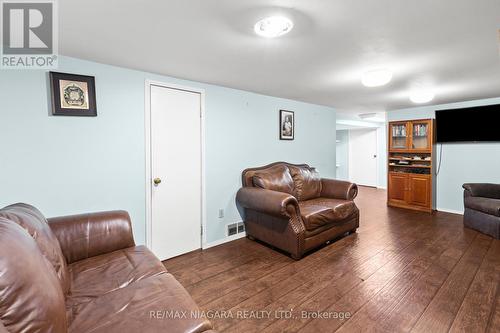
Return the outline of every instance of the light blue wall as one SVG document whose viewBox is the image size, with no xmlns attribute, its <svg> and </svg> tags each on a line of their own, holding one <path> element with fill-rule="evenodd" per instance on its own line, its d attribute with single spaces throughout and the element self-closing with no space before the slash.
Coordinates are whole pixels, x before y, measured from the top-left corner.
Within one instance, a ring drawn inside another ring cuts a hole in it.
<svg viewBox="0 0 500 333">
<path fill-rule="evenodd" d="M 71 58 L 61 57 L 58 71 L 96 76 L 98 118 L 50 116 L 48 77 L 45 71 L 0 71 L 0 148 L 3 156 L 0 160 L 0 206 L 22 201 L 34 204 L 48 216 L 112 209 L 125 209 L 131 213 L 136 241 L 142 244 L 145 240 L 145 198 L 144 91 L 145 80 L 149 79 L 206 89 L 206 166 L 207 242 L 213 242 L 225 237 L 225 224 L 241 220 L 235 205 L 235 194 L 241 183 L 240 176 L 242 169 L 281 160 L 300 163 L 305 162 L 317 167 L 323 177 L 335 177 L 335 111 L 331 108 L 277 98 L 211 85 L 188 81 Z M 278 141 L 278 109 L 295 110 L 296 132 L 294 141 Z M 218 208 L 225 208 L 225 218 L 218 219 Z"/>
<path fill-rule="evenodd" d="M 336 153 L 336 157 L 337 169 L 336 178 L 342 180 L 349 180 L 349 130 L 337 130 L 337 136 Z"/>
<path fill-rule="evenodd" d="M 437 209 L 463 212 L 463 195 L 462 184 L 468 182 L 483 182 L 500 183 L 500 143 L 446 143 L 442 145 L 442 156 L 440 173 L 437 177 Z M 457 103 L 418 107 L 388 112 L 388 121 L 415 119 L 435 118 L 435 110 L 459 108 L 495 104 L 500 104 L 500 98 L 479 100 Z M 441 144 L 436 149 L 438 162 Z"/>
</svg>

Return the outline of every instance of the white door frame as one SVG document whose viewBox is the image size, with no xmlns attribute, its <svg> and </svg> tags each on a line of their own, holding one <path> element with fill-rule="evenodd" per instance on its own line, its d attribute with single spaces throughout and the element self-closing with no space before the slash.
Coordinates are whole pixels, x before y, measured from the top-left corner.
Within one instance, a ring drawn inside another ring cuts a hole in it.
<svg viewBox="0 0 500 333">
<path fill-rule="evenodd" d="M 200 233 L 202 231 L 200 248 L 204 249 L 206 246 L 206 216 L 205 173 L 205 89 L 196 88 L 146 79 L 145 82 L 145 144 L 145 160 L 146 210 L 146 246 L 151 249 L 152 239 L 152 179 L 151 150 L 152 146 L 151 139 L 151 86 L 156 86 L 183 91 L 191 92 L 200 94 L 201 111 L 200 109 L 201 137 L 201 210 Z"/>
</svg>

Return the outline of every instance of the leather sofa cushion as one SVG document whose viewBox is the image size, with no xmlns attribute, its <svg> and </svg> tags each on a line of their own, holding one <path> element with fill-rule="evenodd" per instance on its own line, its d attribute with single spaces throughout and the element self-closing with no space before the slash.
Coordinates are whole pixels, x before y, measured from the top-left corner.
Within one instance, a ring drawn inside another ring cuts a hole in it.
<svg viewBox="0 0 500 333">
<path fill-rule="evenodd" d="M 328 224 L 339 222 L 347 218 L 356 211 L 356 207 L 353 201 L 338 199 L 317 198 L 305 201 L 299 202 L 300 211 L 306 230 L 311 231 Z"/>
<path fill-rule="evenodd" d="M 59 242 L 48 225 L 47 221 L 40 211 L 34 207 L 27 204 L 20 203 L 8 206 L 0 210 L 0 217 L 3 217 L 19 225 L 27 231 L 36 242 L 42 254 L 51 265 L 55 271 L 57 275 L 64 293 L 66 294 L 69 289 L 69 280 L 66 261 L 61 250 Z"/>
<path fill-rule="evenodd" d="M 59 242 L 63 254 L 69 264 L 77 261 L 122 249 L 135 246 L 130 218 L 128 213 L 124 211 L 106 211 L 104 212 L 87 213 L 75 215 L 56 217 L 48 219 L 49 226 Z"/>
<path fill-rule="evenodd" d="M 494 199 L 482 197 L 465 197 L 465 207 L 485 213 L 490 215 L 499 216 L 500 218 L 500 199 Z"/>
<path fill-rule="evenodd" d="M 208 320 L 191 316 L 197 313 L 198 308 L 188 293 L 171 274 L 164 272 L 157 275 L 142 279 L 133 283 L 128 286 L 103 295 L 83 305 L 69 327 L 69 332 L 115 333 L 132 332 L 203 332 L 212 328 Z M 178 318 L 169 318 L 168 314 L 178 314 Z M 182 317 L 185 312 L 186 318 Z"/>
<path fill-rule="evenodd" d="M 285 193 L 294 194 L 294 182 L 287 166 L 280 164 L 271 167 L 267 169 L 256 172 L 252 178 L 254 186 L 261 188 Z"/>
<path fill-rule="evenodd" d="M 307 200 L 319 197 L 321 192 L 321 179 L 318 172 L 313 168 L 299 167 L 293 166 L 289 166 L 290 173 L 293 179 L 295 187 L 295 193 L 298 200 L 301 201 Z"/>
<path fill-rule="evenodd" d="M 67 324 L 66 319 L 64 295 L 58 277 L 48 260 L 45 259 L 36 242 L 21 226 L 3 217 L 0 217 L 0 315 L 0 320 L 9 332 L 65 333 Z"/>
<path fill-rule="evenodd" d="M 166 270 L 162 263 L 158 260 L 150 250 L 143 246 L 136 246 L 82 260 L 69 265 L 69 271 L 71 279 L 71 287 L 66 306 L 67 311 L 68 321 L 71 322 L 85 304 L 92 301 L 96 298 L 119 289 L 124 288 L 137 281 L 166 272 Z"/>
</svg>

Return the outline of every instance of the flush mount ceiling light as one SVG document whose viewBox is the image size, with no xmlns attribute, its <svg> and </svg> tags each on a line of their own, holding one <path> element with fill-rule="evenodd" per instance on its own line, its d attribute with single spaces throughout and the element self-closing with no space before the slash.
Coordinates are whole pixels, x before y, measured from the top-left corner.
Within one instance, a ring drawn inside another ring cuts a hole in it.
<svg viewBox="0 0 500 333">
<path fill-rule="evenodd" d="M 271 17 L 265 18 L 257 22 L 254 27 L 255 33 L 263 37 L 269 38 L 273 38 L 281 36 L 291 31 L 293 27 L 293 22 L 289 19 L 285 17 L 279 16 L 273 16 Z"/>
<path fill-rule="evenodd" d="M 375 69 L 377 70 L 372 70 L 364 73 L 362 76 L 362 84 L 367 87 L 377 87 L 382 86 L 388 84 L 391 80 L 393 75 L 392 71 L 391 71 L 387 69 Z"/>
<path fill-rule="evenodd" d="M 434 92 L 428 89 L 418 89 L 420 90 L 415 90 L 410 93 L 410 99 L 413 103 L 420 104 L 429 102 L 433 100 L 435 96 Z"/>
<path fill-rule="evenodd" d="M 365 113 L 357 115 L 360 117 L 358 118 L 360 118 L 367 121 L 380 122 L 385 122 L 385 118 L 377 113 Z"/>
<path fill-rule="evenodd" d="M 359 118 L 364 119 L 368 119 L 373 118 L 377 116 L 377 113 L 365 113 L 361 114 L 358 114 Z"/>
</svg>

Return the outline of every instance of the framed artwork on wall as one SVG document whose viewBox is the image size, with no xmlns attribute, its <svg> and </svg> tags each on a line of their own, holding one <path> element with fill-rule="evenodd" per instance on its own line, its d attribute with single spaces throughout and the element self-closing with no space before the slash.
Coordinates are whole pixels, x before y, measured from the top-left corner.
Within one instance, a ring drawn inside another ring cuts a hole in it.
<svg viewBox="0 0 500 333">
<path fill-rule="evenodd" d="M 294 111 L 280 110 L 280 140 L 294 140 Z"/>
<path fill-rule="evenodd" d="M 54 72 L 50 72 L 50 78 L 52 105 L 52 115 L 73 116 L 97 116 L 95 84 L 95 79 L 93 76 L 89 76 Z"/>
</svg>

